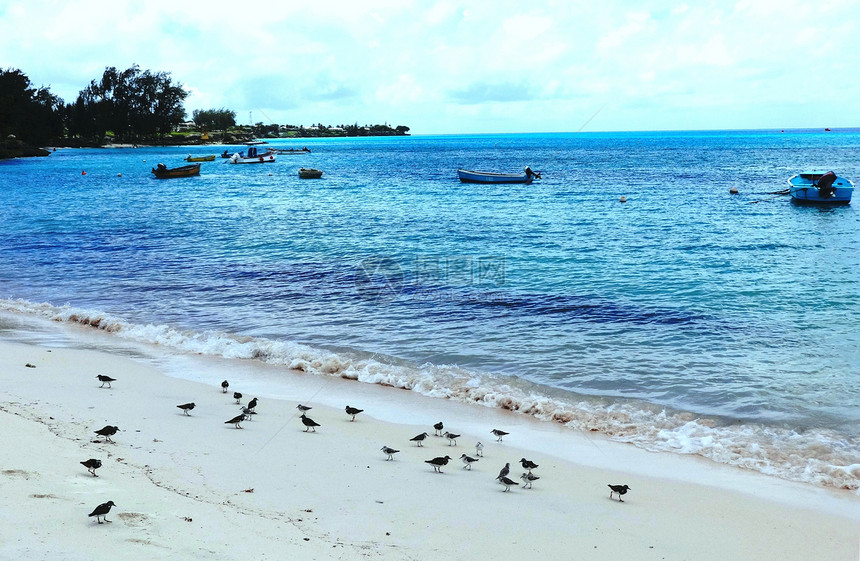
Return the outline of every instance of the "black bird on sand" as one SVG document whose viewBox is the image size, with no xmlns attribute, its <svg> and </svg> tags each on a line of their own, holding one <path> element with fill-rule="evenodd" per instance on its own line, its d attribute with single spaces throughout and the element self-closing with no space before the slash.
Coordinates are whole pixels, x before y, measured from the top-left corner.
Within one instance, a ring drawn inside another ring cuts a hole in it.
<svg viewBox="0 0 860 561">
<path fill-rule="evenodd" d="M 352 416 L 351 422 L 355 420 L 355 416 L 360 413 L 363 412 L 363 409 L 359 409 L 348 405 L 344 408 L 347 414 Z"/>
<path fill-rule="evenodd" d="M 611 489 L 609 498 L 611 499 L 613 494 L 614 493 L 618 494 L 618 498 L 619 502 L 624 502 L 621 498 L 622 495 L 626 494 L 627 491 L 632 489 L 628 485 L 624 484 L 625 485 L 616 485 L 608 484 L 609 488 Z"/>
<path fill-rule="evenodd" d="M 188 403 L 182 404 L 181 405 L 177 405 L 178 408 L 182 409 L 185 414 L 185 415 L 189 415 L 189 411 L 194 409 L 196 405 L 192 402 Z"/>
<path fill-rule="evenodd" d="M 104 521 L 109 523 L 112 521 L 106 520 L 106 515 L 112 507 L 116 506 L 113 501 L 109 501 L 99 505 L 88 515 L 89 517 L 96 516 L 99 524 L 104 523 L 99 519 L 104 517 Z"/>
<path fill-rule="evenodd" d="M 257 413 L 253 410 L 256 408 L 258 401 L 256 397 L 255 396 L 248 404 L 247 409 L 249 410 L 250 414 L 255 414 Z"/>
<path fill-rule="evenodd" d="M 97 477 L 95 470 L 102 466 L 101 460 L 91 458 L 87 460 L 80 463 L 87 468 L 87 469 L 93 476 Z"/>
<path fill-rule="evenodd" d="M 105 437 L 106 442 L 113 442 L 110 437 L 115 434 L 119 430 L 117 426 L 111 426 L 109 425 L 93 432 L 96 434 Z"/>
<path fill-rule="evenodd" d="M 497 441 L 501 442 L 502 441 L 502 437 L 509 434 L 509 433 L 498 429 L 494 429 L 490 432 L 496 436 L 497 436 Z"/>
<path fill-rule="evenodd" d="M 512 480 L 506 476 L 503 476 L 499 478 L 500 483 L 505 486 L 505 490 L 502 492 L 506 492 L 509 491 L 510 487 L 513 485 L 518 485 L 518 483 Z"/>
<path fill-rule="evenodd" d="M 442 474 L 441 467 L 446 465 L 451 458 L 447 455 L 443 457 L 437 457 L 430 460 L 426 460 L 425 463 L 431 464 L 433 467 L 435 472 Z"/>
<path fill-rule="evenodd" d="M 435 430 L 435 435 L 438 436 L 442 436 L 442 431 L 444 427 L 443 422 L 439 422 L 433 425 Z"/>
<path fill-rule="evenodd" d="M 111 382 L 115 381 L 117 380 L 113 378 L 105 375 L 97 375 L 98 380 L 101 382 L 100 388 L 103 388 L 105 383 L 106 383 L 108 388 L 111 388 Z"/>
<path fill-rule="evenodd" d="M 236 401 L 237 404 L 239 404 L 243 396 L 242 394 L 238 392 L 234 392 L 233 397 Z"/>
<path fill-rule="evenodd" d="M 446 431 L 443 436 L 448 439 L 449 443 L 449 446 L 456 446 L 456 439 L 462 436 L 458 434 L 454 434 Z"/>
<path fill-rule="evenodd" d="M 306 427 L 304 432 L 307 432 L 309 428 L 315 433 L 315 427 L 322 426 L 316 422 L 312 419 L 308 417 L 303 413 L 301 416 L 301 421 Z"/>
<path fill-rule="evenodd" d="M 524 458 L 521 458 L 520 462 L 523 468 L 528 470 L 530 474 L 532 469 L 539 467 L 539 465 L 531 461 Z"/>
<path fill-rule="evenodd" d="M 241 429 L 240 423 L 245 420 L 245 414 L 241 414 L 229 420 L 224 422 L 224 424 L 234 424 L 237 429 Z"/>
<path fill-rule="evenodd" d="M 429 436 L 429 434 L 425 432 L 424 432 L 410 439 L 410 441 L 415 441 L 420 448 L 424 445 L 422 443 L 425 438 Z"/>
<path fill-rule="evenodd" d="M 227 380 L 223 380 L 221 384 L 222 389 L 222 393 L 227 393 L 229 385 L 229 383 Z"/>
<path fill-rule="evenodd" d="M 505 477 L 510 473 L 510 463 L 506 463 L 505 465 L 500 471 L 496 479 L 500 480 Z"/>
<path fill-rule="evenodd" d="M 471 467 L 473 463 L 479 461 L 478 458 L 474 458 L 469 456 L 465 454 L 462 454 L 460 458 L 463 462 L 464 464 L 464 468 L 462 469 L 466 469 L 471 470 Z"/>
<path fill-rule="evenodd" d="M 388 455 L 388 457 L 386 461 L 392 460 L 394 454 L 399 452 L 399 450 L 394 449 L 387 446 L 383 446 L 381 449 L 384 453 Z"/>
<path fill-rule="evenodd" d="M 528 488 L 532 488 L 533 482 L 541 478 L 535 475 L 530 472 L 521 474 L 521 478 L 525 483 L 523 487 L 524 489 Z"/>
<path fill-rule="evenodd" d="M 302 412 L 304 412 L 308 411 L 312 409 L 312 407 L 303 405 L 304 404 L 298 404 L 296 408 Z"/>
</svg>

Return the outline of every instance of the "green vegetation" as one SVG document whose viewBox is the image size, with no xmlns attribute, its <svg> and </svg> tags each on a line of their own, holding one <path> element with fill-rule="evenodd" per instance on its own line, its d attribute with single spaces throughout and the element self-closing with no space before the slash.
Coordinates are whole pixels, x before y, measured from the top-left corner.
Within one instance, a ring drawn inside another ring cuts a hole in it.
<svg viewBox="0 0 860 561">
<path fill-rule="evenodd" d="M 188 144 L 206 142 L 240 142 L 256 138 L 390 136 L 408 135 L 408 126 L 371 125 L 301 126 L 257 123 L 253 126 L 236 126 L 236 112 L 224 108 L 193 111 L 193 123 L 184 123 L 186 112 L 183 105 L 188 93 L 180 83 L 175 83 L 168 72 L 141 70 L 137 64 L 123 71 L 108 66 L 99 80 L 92 80 L 78 95 L 74 103 L 68 105 L 46 87 L 34 88 L 26 75 L 18 69 L 0 70 L 0 158 L 49 154 L 34 146 L 100 146 L 108 142 Z"/>
</svg>

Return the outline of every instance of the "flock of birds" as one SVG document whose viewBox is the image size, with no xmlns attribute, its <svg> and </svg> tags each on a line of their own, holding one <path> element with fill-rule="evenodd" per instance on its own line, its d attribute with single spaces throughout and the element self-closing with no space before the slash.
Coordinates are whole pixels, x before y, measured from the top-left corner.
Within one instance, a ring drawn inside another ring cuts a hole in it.
<svg viewBox="0 0 860 561">
<path fill-rule="evenodd" d="M 541 478 L 531 471 L 539 467 L 536 463 L 523 457 L 519 462 L 524 470 L 519 478 L 523 481 L 523 489 L 532 489 L 534 482 Z M 232 424 L 238 429 L 242 428 L 240 423 L 251 418 L 256 413 L 255 409 L 259 400 L 255 397 L 248 402 L 247 406 L 242 406 L 240 414 L 224 422 L 224 424 Z M 305 414 L 313 407 L 300 404 L 295 408 L 300 411 L 300 420 L 305 427 L 304 432 L 315 432 L 321 425 Z M 475 446 L 475 458 L 464 453 L 459 458 L 463 464 L 463 469 L 471 470 L 474 463 L 478 462 L 483 455 L 484 444 L 477 442 Z M 500 471 L 495 480 L 505 487 L 504 492 L 510 491 L 510 487 L 520 485 L 509 477 L 511 467 L 509 461 Z M 112 507 L 116 506 L 113 501 L 108 501 L 97 506 L 88 516 L 95 516 L 98 523 L 109 522 L 106 517 Z M 433 426 L 435 431 L 434 436 L 447 438 L 449 446 L 457 446 L 457 440 L 461 435 L 444 430 L 444 424 L 440 421 Z M 441 469 L 453 459 L 446 455 L 424 460 L 437 473 L 443 473 Z M 119 431 L 119 426 L 107 425 L 93 433 L 105 438 L 105 442 L 115 442 L 109 438 Z M 624 501 L 620 498 L 632 489 L 627 484 L 621 485 L 609 484 L 610 491 L 609 499 L 615 494 L 620 502 Z M 93 476 L 97 478 L 96 470 L 103 465 L 100 459 L 91 458 L 80 462 Z M 424 440 L 430 436 L 426 431 L 408 439 L 419 447 L 423 447 Z M 385 445 L 380 450 L 387 456 L 386 461 L 391 461 L 400 450 Z M 116 379 L 106 375 L 97 375 L 98 379 L 101 383 L 100 388 L 109 388 Z M 365 410 L 346 405 L 345 412 L 351 417 L 350 422 L 354 422 L 357 415 Z M 190 412 L 196 407 L 194 402 L 176 405 L 186 415 L 190 416 Z M 501 442 L 508 432 L 493 428 L 490 433 L 496 437 L 496 442 Z M 240 405 L 243 395 L 239 392 L 233 392 L 235 403 Z M 222 393 L 228 393 L 229 382 L 225 380 L 221 383 Z"/>
</svg>

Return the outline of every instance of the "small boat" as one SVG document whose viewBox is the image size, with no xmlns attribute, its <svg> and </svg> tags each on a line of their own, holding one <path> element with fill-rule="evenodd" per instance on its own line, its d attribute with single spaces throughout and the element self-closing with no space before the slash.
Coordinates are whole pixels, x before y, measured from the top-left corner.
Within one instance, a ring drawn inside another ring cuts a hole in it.
<svg viewBox="0 0 860 561">
<path fill-rule="evenodd" d="M 320 170 L 312 168 L 300 168 L 298 172 L 299 177 L 305 179 L 316 179 L 320 178 L 324 173 Z"/>
<path fill-rule="evenodd" d="M 159 179 L 196 176 L 200 174 L 200 163 L 173 168 L 167 168 L 164 163 L 160 163 L 150 171 Z"/>
<path fill-rule="evenodd" d="M 215 155 L 199 156 L 193 156 L 189 154 L 185 159 L 185 161 L 192 162 L 203 162 L 214 161 L 216 156 Z"/>
<path fill-rule="evenodd" d="M 257 148 L 253 146 L 248 149 L 247 156 L 241 152 L 233 154 L 228 160 L 229 163 L 234 164 L 254 164 L 274 162 L 275 160 L 275 152 L 269 151 L 262 153 L 258 153 Z"/>
<path fill-rule="evenodd" d="M 468 183 L 497 184 L 522 183 L 529 184 L 536 178 L 541 179 L 540 174 L 532 171 L 527 165 L 522 174 L 510 174 L 487 172 L 458 169 L 458 175 L 461 182 Z"/>
<path fill-rule="evenodd" d="M 850 203 L 854 188 L 853 182 L 838 176 L 831 171 L 812 170 L 814 171 L 805 171 L 794 175 L 788 179 L 790 193 L 793 202 L 804 204 L 845 205 Z"/>
<path fill-rule="evenodd" d="M 278 154 L 285 155 L 304 154 L 311 153 L 311 150 L 306 147 L 300 149 L 288 148 L 290 149 L 276 148 L 272 150 Z"/>
<path fill-rule="evenodd" d="M 258 145 L 267 144 L 267 141 L 259 140 L 255 140 L 257 141 L 249 141 L 242 143 L 245 145 L 250 146 L 254 146 Z"/>
</svg>

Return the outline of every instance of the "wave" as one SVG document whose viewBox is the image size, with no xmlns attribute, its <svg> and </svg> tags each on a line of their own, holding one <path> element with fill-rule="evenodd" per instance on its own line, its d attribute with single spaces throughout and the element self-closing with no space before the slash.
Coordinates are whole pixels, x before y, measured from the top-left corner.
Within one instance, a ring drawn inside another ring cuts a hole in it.
<svg viewBox="0 0 860 561">
<path fill-rule="evenodd" d="M 107 313 L 21 300 L 0 300 L 0 311 L 46 318 L 61 323 L 88 327 L 139 343 L 159 345 L 178 351 L 234 359 L 257 360 L 320 376 L 336 376 L 361 382 L 407 389 L 423 395 L 508 410 L 549 422 L 557 422 L 577 431 L 601 433 L 612 440 L 629 443 L 650 451 L 692 455 L 790 480 L 849 490 L 860 496 L 860 438 L 844 435 L 832 430 L 811 429 L 807 430 L 699 416 L 688 412 L 674 411 L 639 401 L 585 396 L 539 385 L 514 377 L 477 372 L 450 365 L 416 364 L 378 356 L 366 357 L 316 348 L 297 343 L 211 331 L 185 330 L 166 325 L 133 323 Z"/>
</svg>

